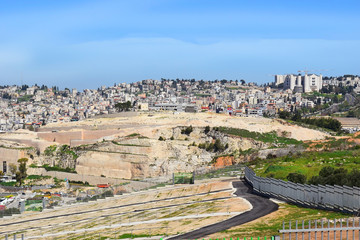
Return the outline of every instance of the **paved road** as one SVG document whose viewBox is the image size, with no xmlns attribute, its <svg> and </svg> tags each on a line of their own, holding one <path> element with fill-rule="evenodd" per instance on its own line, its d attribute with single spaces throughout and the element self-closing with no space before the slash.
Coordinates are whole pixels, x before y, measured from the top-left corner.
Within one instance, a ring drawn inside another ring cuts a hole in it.
<svg viewBox="0 0 360 240">
<path fill-rule="evenodd" d="M 235 194 L 249 201 L 253 207 L 253 209 L 247 212 L 243 213 L 219 223 L 213 224 L 188 233 L 169 238 L 167 240 L 190 239 L 197 239 L 202 238 L 211 234 L 219 232 L 230 228 L 236 226 L 241 225 L 266 215 L 277 210 L 278 209 L 278 205 L 268 199 L 251 193 L 251 188 L 248 184 L 243 181 L 237 181 L 233 182 L 233 186 L 238 189 Z"/>
</svg>

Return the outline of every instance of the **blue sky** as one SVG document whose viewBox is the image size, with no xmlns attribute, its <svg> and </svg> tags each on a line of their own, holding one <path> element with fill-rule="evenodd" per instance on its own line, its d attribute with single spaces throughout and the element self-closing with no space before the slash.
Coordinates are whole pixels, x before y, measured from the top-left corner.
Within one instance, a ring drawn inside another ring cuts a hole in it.
<svg viewBox="0 0 360 240">
<path fill-rule="evenodd" d="M 358 13 L 360 5 L 357 1 L 300 1 L 212 0 L 92 0 L 63 0 L 59 1 L 37 0 L 1 0 L 0 5 L 0 85 L 9 84 L 36 84 L 57 85 L 61 87 L 92 88 L 122 82 L 132 82 L 150 78 L 157 79 L 163 78 L 228 79 L 243 79 L 260 83 L 273 81 L 272 74 L 294 73 L 302 69 L 329 69 L 323 75 L 360 74 L 360 62 L 357 58 L 360 54 L 360 17 Z"/>
</svg>

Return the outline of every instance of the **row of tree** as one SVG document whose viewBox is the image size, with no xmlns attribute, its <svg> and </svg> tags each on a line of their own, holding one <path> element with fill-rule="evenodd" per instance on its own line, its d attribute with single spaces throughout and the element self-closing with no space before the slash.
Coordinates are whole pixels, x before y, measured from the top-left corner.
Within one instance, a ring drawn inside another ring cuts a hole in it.
<svg viewBox="0 0 360 240">
<path fill-rule="evenodd" d="M 228 144 L 224 145 L 223 145 L 219 139 L 216 139 L 215 142 L 207 143 L 209 142 L 204 143 L 200 143 L 198 146 L 199 148 L 204 149 L 209 152 L 222 152 L 226 150 L 229 146 Z"/>
<path fill-rule="evenodd" d="M 347 93 L 352 93 L 354 89 L 354 87 L 352 86 L 342 86 L 341 82 L 339 86 L 335 86 L 331 85 L 325 86 L 319 91 L 322 93 L 333 93 L 337 94 L 342 93 L 340 94 L 345 95 Z"/>
<path fill-rule="evenodd" d="M 300 173 L 292 173 L 288 174 L 287 179 L 288 180 L 295 183 L 305 184 L 305 183 L 309 184 L 318 185 L 338 185 L 343 186 L 343 185 L 352 187 L 357 186 L 355 187 L 360 187 L 360 170 L 354 168 L 350 173 L 347 169 L 341 168 L 336 169 L 330 166 L 326 166 L 321 169 L 318 176 L 312 176 L 307 182 L 306 176 Z"/>
<path fill-rule="evenodd" d="M 329 117 L 329 118 L 322 117 L 318 118 L 303 118 L 300 112 L 298 111 L 292 112 L 294 113 L 287 111 L 282 111 L 280 112 L 279 113 L 279 117 L 283 119 L 290 120 L 297 122 L 300 122 L 319 127 L 328 129 L 333 131 L 338 132 L 340 131 L 342 127 L 341 123 L 337 120 Z"/>
<path fill-rule="evenodd" d="M 132 106 L 131 102 L 130 101 L 126 101 L 128 102 L 120 103 L 120 102 L 115 104 L 115 108 L 120 112 L 125 111 L 130 111 L 130 109 Z"/>
</svg>

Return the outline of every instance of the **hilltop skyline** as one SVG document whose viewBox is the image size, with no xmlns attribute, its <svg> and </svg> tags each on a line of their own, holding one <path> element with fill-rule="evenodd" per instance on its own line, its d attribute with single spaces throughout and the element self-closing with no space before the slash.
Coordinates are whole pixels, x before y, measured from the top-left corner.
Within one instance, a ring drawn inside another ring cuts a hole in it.
<svg viewBox="0 0 360 240">
<path fill-rule="evenodd" d="M 3 29 L 0 41 L 0 85 L 44 84 L 49 86 L 70 87 L 81 89 L 87 88 L 92 89 L 102 85 L 110 86 L 116 83 L 125 82 L 129 83 L 146 79 L 175 78 L 216 79 L 244 79 L 248 82 L 266 83 L 274 80 L 271 75 L 278 74 L 295 73 L 299 70 L 308 69 L 329 69 L 322 75 L 331 76 L 341 76 L 345 74 L 360 75 L 357 57 L 359 53 L 360 33 L 354 28 L 360 20 L 356 12 L 360 3 L 349 0 L 346 4 L 334 1 L 303 1 L 299 2 L 277 1 L 272 2 L 230 1 L 165 1 L 69 1 L 53 2 L 3 1 L 0 5 L 0 21 Z"/>
</svg>

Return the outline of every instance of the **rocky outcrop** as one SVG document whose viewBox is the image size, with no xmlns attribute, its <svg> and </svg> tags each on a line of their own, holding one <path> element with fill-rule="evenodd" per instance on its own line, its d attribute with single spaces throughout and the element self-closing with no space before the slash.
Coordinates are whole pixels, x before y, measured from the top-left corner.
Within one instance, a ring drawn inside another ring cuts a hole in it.
<svg viewBox="0 0 360 240">
<path fill-rule="evenodd" d="M 127 138 L 106 142 L 100 143 L 93 145 L 89 148 L 79 151 L 80 155 L 76 162 L 76 171 L 80 174 L 86 174 L 99 176 L 103 175 L 109 177 L 115 177 L 129 179 L 152 177 L 162 175 L 168 175 L 180 171 L 192 171 L 197 166 L 208 164 L 212 159 L 211 154 L 194 146 L 188 146 L 190 141 L 174 140 L 160 141 L 156 139 L 137 138 L 125 139 Z"/>
<path fill-rule="evenodd" d="M 264 144 L 250 139 L 245 139 L 238 137 L 232 137 L 216 131 L 211 131 L 206 134 L 204 132 L 204 128 L 199 127 L 193 128 L 192 132 L 185 134 L 181 132 L 186 127 L 177 127 L 169 129 L 154 129 L 152 138 L 144 137 L 138 134 L 133 134 L 126 137 L 117 138 L 112 141 L 105 141 L 82 148 L 76 153 L 80 156 L 76 161 L 76 171 L 80 174 L 86 174 L 100 176 L 114 177 L 128 179 L 138 179 L 166 175 L 170 175 L 175 172 L 190 172 L 197 168 L 210 165 L 215 156 L 219 154 L 197 147 L 201 143 L 210 143 L 215 141 L 215 139 L 220 139 L 223 145 L 229 146 L 222 154 L 228 154 L 237 151 L 243 151 L 252 148 L 258 149 L 264 147 Z M 240 161 L 233 157 L 220 159 L 218 165 L 230 165 Z"/>
<path fill-rule="evenodd" d="M 240 153 L 249 149 L 260 149 L 266 147 L 264 143 L 249 139 L 227 135 L 218 131 L 210 131 L 205 134 L 205 127 L 195 127 L 187 133 L 183 132 L 186 127 L 175 127 L 173 128 L 159 128 L 153 129 L 151 138 L 135 133 L 125 136 L 112 138 L 112 140 L 103 140 L 93 144 L 84 145 L 71 148 L 65 145 L 57 145 L 51 146 L 44 151 L 41 164 L 57 165 L 63 168 L 75 168 L 78 174 L 109 177 L 127 179 L 139 179 L 169 175 L 175 172 L 190 172 L 198 168 L 211 165 L 214 158 L 218 155 L 232 155 L 232 157 L 219 158 L 214 165 L 225 166 L 234 164 L 244 160 Z M 199 144 L 207 144 L 214 143 L 216 139 L 219 139 L 222 145 L 227 147 L 224 151 L 216 152 L 209 150 L 198 148 Z"/>
<path fill-rule="evenodd" d="M 233 165 L 235 161 L 234 160 L 234 156 L 221 156 L 223 157 L 219 157 L 214 161 L 216 162 L 212 165 L 215 167 L 220 167 L 229 166 Z"/>
</svg>

